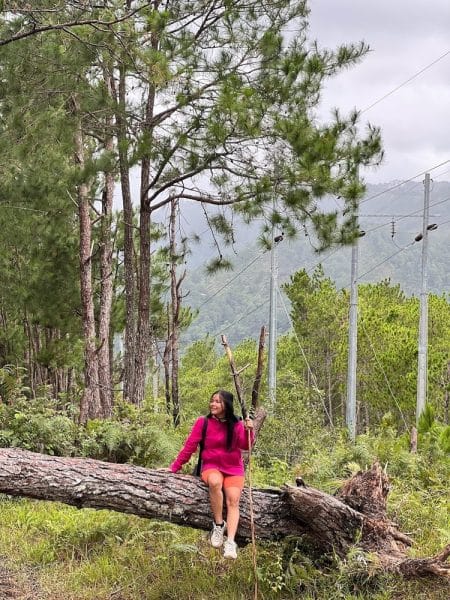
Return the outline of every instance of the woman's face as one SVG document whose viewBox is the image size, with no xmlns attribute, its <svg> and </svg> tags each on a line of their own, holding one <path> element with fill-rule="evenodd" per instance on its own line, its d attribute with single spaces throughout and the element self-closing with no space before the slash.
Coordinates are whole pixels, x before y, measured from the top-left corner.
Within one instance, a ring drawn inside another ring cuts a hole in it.
<svg viewBox="0 0 450 600">
<path fill-rule="evenodd" d="M 219 394 L 214 394 L 211 399 L 209 405 L 210 413 L 218 418 L 225 418 L 225 409 L 223 401 Z"/>
</svg>

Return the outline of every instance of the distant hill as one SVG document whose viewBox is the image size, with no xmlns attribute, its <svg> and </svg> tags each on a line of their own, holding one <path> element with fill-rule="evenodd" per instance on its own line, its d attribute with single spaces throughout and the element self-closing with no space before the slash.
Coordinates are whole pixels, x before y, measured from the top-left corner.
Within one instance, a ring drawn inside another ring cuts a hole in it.
<svg viewBox="0 0 450 600">
<path fill-rule="evenodd" d="M 205 263 L 218 254 L 207 234 L 207 225 L 197 207 L 193 205 L 184 213 L 186 228 L 197 229 L 201 239 L 188 261 L 189 272 L 183 287 L 185 293 L 189 291 L 186 303 L 199 310 L 199 315 L 183 337 L 184 343 L 189 343 L 208 334 L 217 336 L 224 331 L 233 345 L 247 337 L 257 338 L 261 324 L 268 324 L 270 273 L 270 252 L 264 252 L 257 244 L 259 222 L 248 226 L 236 222 L 236 245 L 226 254 L 234 264 L 234 270 L 209 276 L 205 273 Z M 388 184 L 370 185 L 360 207 L 360 225 L 366 233 L 359 241 L 359 274 L 362 282 L 375 282 L 388 278 L 394 283 L 399 283 L 407 295 L 419 295 L 421 283 L 421 242 L 414 242 L 414 236 L 422 230 L 423 186 L 420 182 L 399 185 L 393 182 Z M 338 288 L 349 287 L 351 252 L 350 247 L 335 247 L 318 254 L 314 249 L 314 239 L 303 229 L 295 240 L 284 240 L 277 248 L 279 268 L 279 284 L 288 281 L 292 274 L 303 268 L 311 271 L 321 262 L 326 275 L 334 280 Z M 429 234 L 428 281 L 429 290 L 437 294 L 450 293 L 450 182 L 440 182 L 433 185 L 430 198 L 430 223 L 438 223 L 438 229 Z M 280 333 L 289 329 L 289 306 L 278 297 L 278 328 Z"/>
</svg>

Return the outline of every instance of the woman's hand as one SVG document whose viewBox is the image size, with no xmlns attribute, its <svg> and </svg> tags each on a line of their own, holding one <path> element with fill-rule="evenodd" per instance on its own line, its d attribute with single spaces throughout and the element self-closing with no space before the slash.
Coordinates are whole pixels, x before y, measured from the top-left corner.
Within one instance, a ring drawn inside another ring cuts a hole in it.
<svg viewBox="0 0 450 600">
<path fill-rule="evenodd" d="M 248 418 L 246 418 L 244 422 L 244 426 L 246 430 L 253 430 L 254 427 L 252 419 Z"/>
</svg>

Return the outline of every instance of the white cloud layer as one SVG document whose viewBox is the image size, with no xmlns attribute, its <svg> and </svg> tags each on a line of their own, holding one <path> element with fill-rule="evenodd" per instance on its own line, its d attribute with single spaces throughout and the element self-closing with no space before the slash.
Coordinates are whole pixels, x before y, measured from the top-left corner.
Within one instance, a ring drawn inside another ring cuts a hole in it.
<svg viewBox="0 0 450 600">
<path fill-rule="evenodd" d="M 323 47 L 333 48 L 343 43 L 366 41 L 372 49 L 361 63 L 339 75 L 326 85 L 320 112 L 325 119 L 333 107 L 337 107 L 345 113 L 354 108 L 364 110 L 448 51 L 446 56 L 408 83 L 362 114 L 361 123 L 370 122 L 381 127 L 386 155 L 384 162 L 379 168 L 362 173 L 366 181 L 375 183 L 407 179 L 440 163 L 450 159 L 450 39 L 448 33 L 450 29 L 450 0 L 389 0 L 310 0 L 310 34 Z M 450 180 L 450 162 L 432 173 L 434 180 Z"/>
</svg>

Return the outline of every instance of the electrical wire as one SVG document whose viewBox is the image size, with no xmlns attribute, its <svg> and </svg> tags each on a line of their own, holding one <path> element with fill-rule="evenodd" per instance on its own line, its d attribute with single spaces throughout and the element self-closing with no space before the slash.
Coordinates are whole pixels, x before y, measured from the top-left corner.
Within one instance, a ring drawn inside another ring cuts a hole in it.
<svg viewBox="0 0 450 600">
<path fill-rule="evenodd" d="M 229 280 L 218 290 L 197 307 L 198 311 L 201 308 L 219 294 L 234 281 L 244 272 L 266 253 L 266 250 L 264 250 L 259 254 L 255 258 L 233 277 Z"/>
<path fill-rule="evenodd" d="M 440 177 L 445 174 L 449 173 L 450 171 L 450 169 L 447 169 L 443 171 L 443 172 L 435 174 L 434 176 L 435 178 Z"/>
<path fill-rule="evenodd" d="M 443 54 L 421 69 L 413 75 L 407 79 L 390 91 L 361 111 L 360 110 L 360 114 L 365 113 L 388 97 L 390 96 L 407 84 L 412 81 L 423 73 L 430 68 L 450 54 L 450 49 Z"/>
<path fill-rule="evenodd" d="M 259 309 L 261 308 L 269 302 L 269 299 L 266 299 L 266 300 L 257 306 L 252 308 L 230 324 L 223 327 L 214 334 L 213 333 L 213 337 L 217 336 L 224 331 L 225 331 L 234 325 L 238 323 L 244 318 L 255 312 Z"/>
<path fill-rule="evenodd" d="M 367 271 L 357 277 L 356 280 L 357 281 L 383 264 L 395 256 L 399 254 L 410 247 L 411 246 L 415 244 L 415 241 L 412 241 L 412 242 L 405 246 L 401 248 L 396 252 L 393 254 L 389 256 L 379 263 Z"/>
<path fill-rule="evenodd" d="M 287 317 L 291 325 L 292 331 L 294 336 L 296 340 L 302 356 L 304 360 L 310 377 L 313 383 L 313 389 L 317 394 L 320 399 L 325 413 L 332 428 L 334 428 L 334 424 L 330 415 L 324 399 L 324 395 L 323 391 L 319 388 L 318 384 L 317 379 L 311 368 L 305 352 L 300 342 L 299 338 L 295 329 L 290 315 L 288 311 L 282 294 L 278 285 L 277 290 Z"/>
<path fill-rule="evenodd" d="M 320 265 L 322 264 L 332 256 L 337 253 L 337 252 L 343 248 L 343 246 L 338 246 L 320 261 L 305 271 L 307 273 L 309 273 L 314 270 Z"/>
<path fill-rule="evenodd" d="M 392 390 L 389 380 L 381 363 L 378 357 L 374 347 L 371 339 L 365 327 L 363 318 L 359 322 L 361 325 L 364 333 L 368 341 L 376 362 L 378 365 L 383 375 L 387 385 L 389 392 L 395 403 L 398 409 L 405 426 L 407 430 L 409 429 L 408 424 L 406 420 L 399 404 Z"/>
<path fill-rule="evenodd" d="M 404 219 L 412 216 L 418 213 L 423 212 L 423 207 L 422 207 L 412 212 L 404 215 L 400 215 L 396 220 L 396 223 Z M 383 223 L 365 231 L 366 234 L 372 232 L 385 226 L 391 224 L 392 220 Z M 429 207 L 430 208 L 437 206 L 446 202 L 450 200 L 450 196 L 444 199 L 434 203 L 431 203 Z"/>
<path fill-rule="evenodd" d="M 448 159 L 432 167 L 426 169 L 417 174 L 390 187 L 378 193 L 368 197 L 360 201 L 359 204 L 360 205 L 371 200 L 400 187 L 405 184 L 408 183 L 416 178 L 432 171 L 437 168 L 446 164 L 450 162 L 450 159 Z"/>
</svg>

